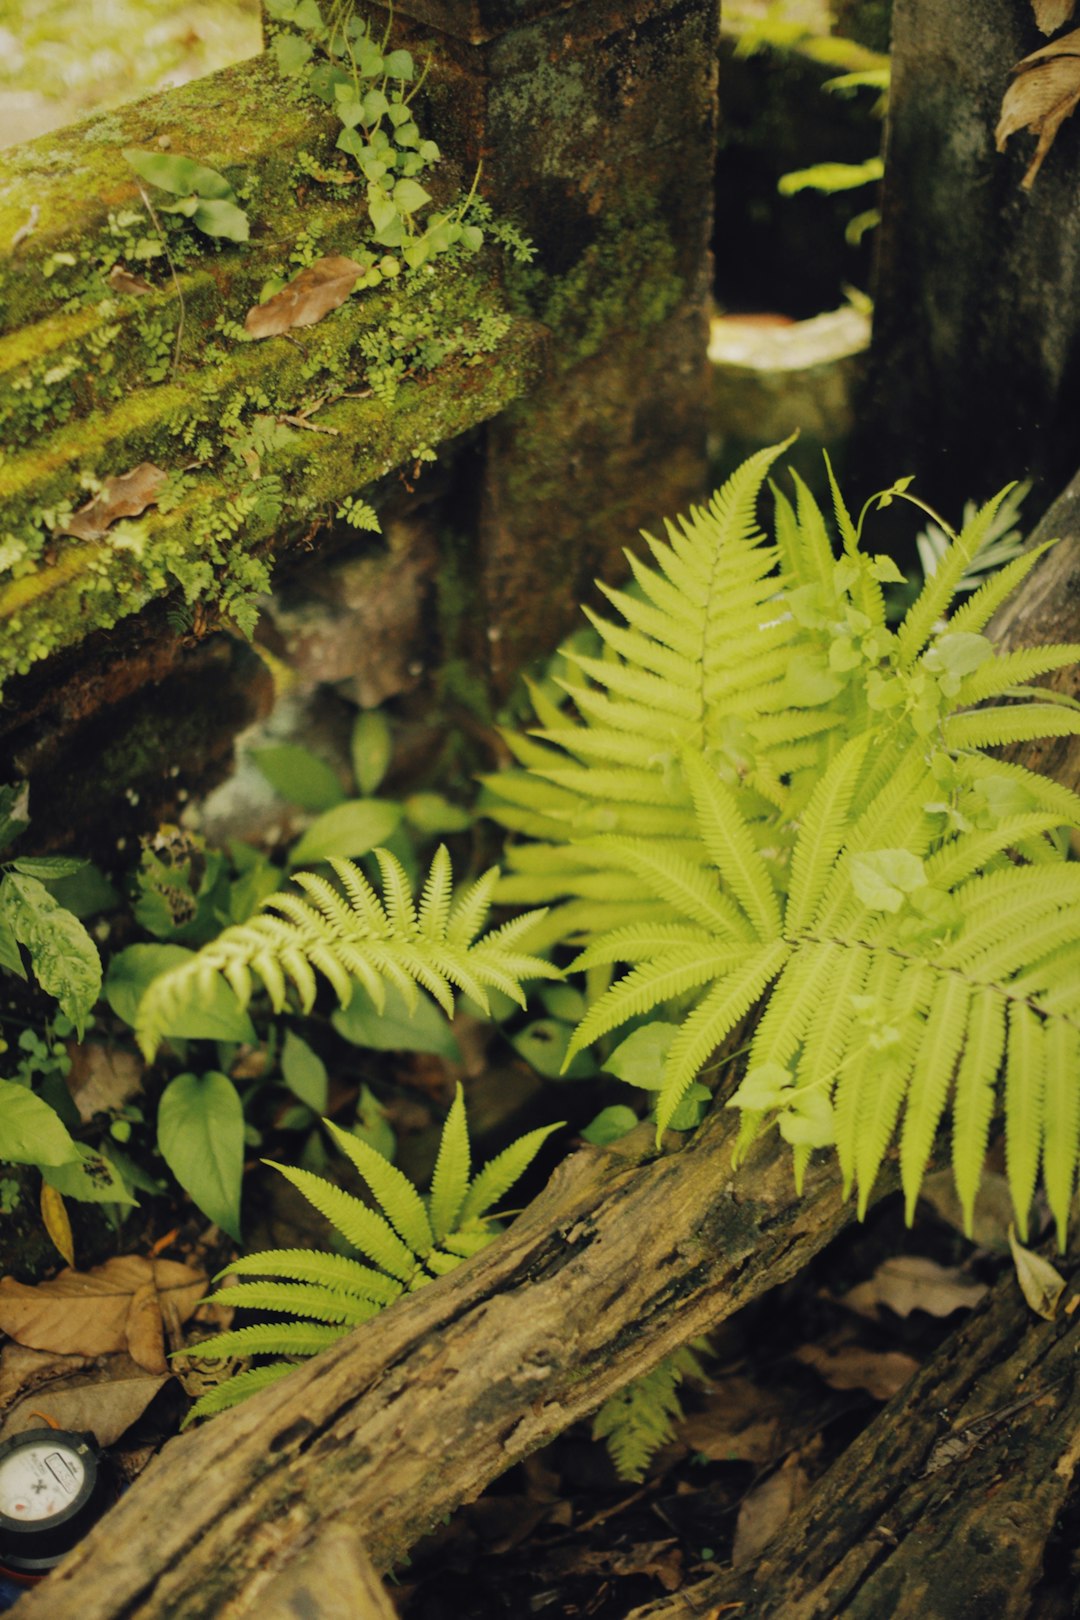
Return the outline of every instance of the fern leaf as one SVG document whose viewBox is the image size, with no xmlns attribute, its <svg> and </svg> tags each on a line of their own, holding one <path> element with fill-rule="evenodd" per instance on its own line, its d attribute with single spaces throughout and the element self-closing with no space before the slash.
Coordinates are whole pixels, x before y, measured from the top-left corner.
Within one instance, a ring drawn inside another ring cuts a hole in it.
<svg viewBox="0 0 1080 1620">
<path fill-rule="evenodd" d="M 902 1037 L 894 1049 L 886 1053 L 872 1085 L 864 1087 L 860 1098 L 858 1139 L 855 1156 L 855 1169 L 858 1185 L 857 1213 L 860 1220 L 865 1216 L 872 1190 L 893 1134 L 904 1098 L 909 1088 L 912 1067 L 924 1025 L 921 1017 L 932 994 L 933 976 L 927 965 L 917 964 L 906 969 L 902 983 L 902 993 L 890 1011 L 899 1016 Z"/>
<path fill-rule="evenodd" d="M 445 937 L 452 901 L 452 874 L 449 854 L 445 845 L 440 845 L 434 857 L 422 892 L 418 918 L 419 931 L 429 939 L 440 940 Z"/>
<path fill-rule="evenodd" d="M 1005 1098 L 1006 1120 L 1006 1169 L 1021 1242 L 1027 1241 L 1029 1211 L 1034 1192 L 1044 1128 L 1045 1048 L 1043 1027 L 1034 1013 L 1022 1003 L 1012 1002 L 1009 1008 Z"/>
<path fill-rule="evenodd" d="M 866 733 L 847 742 L 822 777 L 810 798 L 792 857 L 785 926 L 791 933 L 807 927 L 818 906 L 848 829 L 848 817 L 872 735 Z"/>
<path fill-rule="evenodd" d="M 573 1034 L 564 1061 L 564 1071 L 577 1053 L 630 1018 L 639 1016 L 656 1006 L 698 989 L 712 980 L 732 974 L 746 961 L 750 947 L 742 944 L 737 946 L 704 948 L 691 946 L 669 951 L 635 967 L 612 985 L 592 1006 Z"/>
<path fill-rule="evenodd" d="M 1003 566 L 950 615 L 949 631 L 979 633 L 988 624 L 997 610 L 1014 592 L 1042 555 L 1058 542 L 1053 540 L 1039 545 Z"/>
<path fill-rule="evenodd" d="M 549 1136 L 564 1126 L 560 1122 L 549 1126 L 539 1128 L 522 1136 L 485 1165 L 470 1186 L 458 1218 L 460 1228 L 465 1228 L 483 1217 L 500 1202 L 529 1166 Z"/>
<path fill-rule="evenodd" d="M 605 1441 L 619 1478 L 628 1482 L 640 1482 L 656 1452 L 675 1436 L 675 1425 L 683 1414 L 677 1390 L 686 1375 L 702 1377 L 702 1370 L 691 1351 L 680 1349 L 668 1356 L 655 1367 L 627 1385 L 603 1403 L 593 1419 L 592 1438 Z"/>
<path fill-rule="evenodd" d="M 1080 1030 L 1060 1018 L 1048 1020 L 1046 1027 L 1046 1083 L 1042 1158 L 1047 1197 L 1056 1223 L 1059 1250 L 1064 1254 L 1067 1244 L 1069 1214 L 1080 1153 Z"/>
<path fill-rule="evenodd" d="M 444 1125 L 429 1200 L 431 1226 L 436 1243 L 442 1243 L 455 1226 L 468 1189 L 470 1165 L 470 1151 L 466 1120 L 463 1090 L 459 1082 L 456 1088 L 454 1100 Z"/>
<path fill-rule="evenodd" d="M 659 899 L 674 906 L 695 921 L 713 929 L 720 938 L 732 940 L 750 940 L 750 930 L 743 915 L 718 888 L 711 874 L 692 864 L 686 857 L 661 848 L 619 839 L 612 839 L 606 842 L 605 853 L 612 865 L 625 865 Z"/>
<path fill-rule="evenodd" d="M 937 622 L 945 613 L 968 566 L 982 545 L 999 508 L 1014 485 L 1010 484 L 989 500 L 964 527 L 933 574 L 927 579 L 919 596 L 909 609 L 897 632 L 898 651 L 902 667 L 910 667 L 929 639 Z"/>
<path fill-rule="evenodd" d="M 295 1249 L 278 1249 L 254 1253 L 233 1260 L 217 1277 L 250 1275 L 286 1278 L 330 1288 L 337 1292 L 386 1305 L 399 1296 L 402 1290 L 401 1283 L 350 1258 L 317 1250 Z"/>
<path fill-rule="evenodd" d="M 785 556 L 785 571 L 793 571 L 797 565 L 805 582 L 831 589 L 834 560 L 832 547 L 821 510 L 808 487 L 795 469 L 791 467 L 790 474 L 797 496 L 797 523 L 798 557 Z"/>
<path fill-rule="evenodd" d="M 695 750 L 687 749 L 683 757 L 683 767 L 690 787 L 702 840 L 723 880 L 739 901 L 759 939 L 773 939 L 780 931 L 781 921 L 779 908 L 768 870 L 758 853 L 749 830 L 731 793 Z"/>
<path fill-rule="evenodd" d="M 382 1216 L 365 1205 L 357 1198 L 311 1172 L 296 1167 L 265 1161 L 274 1165 L 341 1234 L 349 1244 L 391 1275 L 407 1283 L 418 1269 L 415 1257 Z"/>
<path fill-rule="evenodd" d="M 452 907 L 446 933 L 448 943 L 460 946 L 470 945 L 487 917 L 496 887 L 501 875 L 497 867 L 493 867 L 476 880 L 465 893 Z"/>
<path fill-rule="evenodd" d="M 600 939 L 588 946 L 571 965 L 570 971 L 580 971 L 594 966 L 618 963 L 633 963 L 663 954 L 678 946 L 714 948 L 714 937 L 707 929 L 686 924 L 659 921 L 654 923 L 645 923 L 607 930 Z M 740 957 L 732 955 L 732 965 L 736 964 Z"/>
<path fill-rule="evenodd" d="M 912 1224 L 917 1198 L 939 1124 L 945 1108 L 957 1061 L 965 1041 L 971 994 L 970 987 L 954 975 L 942 975 L 937 980 L 910 1081 L 900 1149 L 901 1180 L 905 1198 L 905 1215 L 908 1226 Z"/>
<path fill-rule="evenodd" d="M 800 950 L 785 967 L 776 984 L 754 1035 L 748 1069 L 770 1062 L 787 1067 L 800 1049 L 810 1025 L 823 1003 L 830 999 L 833 979 L 842 954 L 840 945 L 831 942 L 810 945 Z"/>
<path fill-rule="evenodd" d="M 1026 703 L 1021 706 L 998 707 L 951 715 L 943 722 L 946 745 L 952 750 L 983 748 L 1047 737 L 1080 734 L 1080 714 L 1050 703 Z"/>
<path fill-rule="evenodd" d="M 382 1307 L 377 1303 L 333 1288 L 302 1283 L 240 1282 L 205 1297 L 203 1303 L 219 1303 L 227 1306 L 278 1312 L 310 1319 L 336 1326 L 352 1326 L 367 1320 L 378 1313 Z"/>
<path fill-rule="evenodd" d="M 339 1340 L 348 1331 L 347 1327 L 315 1322 L 271 1322 L 231 1330 L 199 1341 L 196 1352 L 200 1357 L 224 1358 L 240 1355 L 267 1354 L 281 1356 L 311 1356 Z"/>
<path fill-rule="evenodd" d="M 843 1197 L 848 1198 L 855 1179 L 860 1113 L 867 1110 L 859 1106 L 865 1090 L 873 1090 L 875 1069 L 880 1065 L 881 1054 L 871 1050 L 868 1030 L 855 1020 L 848 1024 L 849 1044 L 838 1067 L 833 1098 L 837 1154 L 843 1180 Z M 901 983 L 905 964 L 889 953 L 878 953 L 871 958 L 865 989 L 867 1001 L 890 1007 Z"/>
<path fill-rule="evenodd" d="M 233 1375 L 207 1390 L 196 1400 L 184 1418 L 181 1428 L 186 1429 L 191 1423 L 232 1408 L 253 1394 L 276 1382 L 293 1369 L 293 1362 L 279 1361 L 256 1368 L 248 1369 Z M 195 1353 L 202 1353 L 201 1343 Z"/>
<path fill-rule="evenodd" d="M 1080 660 L 1080 644 L 1046 644 L 999 655 L 987 660 L 963 680 L 957 701 L 965 707 L 996 696 L 1000 696 L 1040 675 L 1072 664 Z"/>
<path fill-rule="evenodd" d="M 994 1105 L 995 1086 L 1006 1040 L 1005 1002 L 988 988 L 973 991 L 966 1043 L 958 1070 L 953 1115 L 953 1174 L 964 1217 L 966 1235 L 971 1236 L 975 1200 L 983 1169 Z"/>
<path fill-rule="evenodd" d="M 426 1209 L 413 1183 L 394 1165 L 366 1141 L 344 1130 L 333 1122 L 328 1122 L 328 1129 L 338 1148 L 351 1162 L 367 1185 L 388 1221 L 414 1255 L 423 1257 L 435 1241 Z"/>
<path fill-rule="evenodd" d="M 398 859 L 389 851 L 379 848 L 372 851 L 379 865 L 383 884 L 383 903 L 391 926 L 399 933 L 408 936 L 415 934 L 418 928 L 418 921 L 411 894 L 408 876 Z"/>
</svg>

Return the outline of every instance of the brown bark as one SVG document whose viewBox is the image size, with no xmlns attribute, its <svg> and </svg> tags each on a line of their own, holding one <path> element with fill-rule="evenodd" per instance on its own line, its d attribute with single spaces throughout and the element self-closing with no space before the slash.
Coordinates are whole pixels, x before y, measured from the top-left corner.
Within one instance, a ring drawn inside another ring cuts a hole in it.
<svg viewBox="0 0 1080 1620">
<path fill-rule="evenodd" d="M 834 1464 L 751 1568 L 723 1572 L 674 1596 L 635 1610 L 627 1620 L 700 1620 L 729 1611 L 762 1620 L 927 1620 L 1022 1620 L 1033 1613 L 1068 1613 L 1069 1573 L 1046 1568 L 1046 1548 L 1080 1482 L 1080 1382 L 1075 1373 L 1080 1344 L 1080 1271 L 1074 1274 L 1054 1323 L 1032 1317 L 1011 1270 L 977 1311 Z"/>
</svg>

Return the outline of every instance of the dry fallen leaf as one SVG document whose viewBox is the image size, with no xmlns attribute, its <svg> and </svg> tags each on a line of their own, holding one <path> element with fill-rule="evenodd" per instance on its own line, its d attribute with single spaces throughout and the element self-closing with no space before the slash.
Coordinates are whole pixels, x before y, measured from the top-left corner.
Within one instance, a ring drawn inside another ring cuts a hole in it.
<svg viewBox="0 0 1080 1620">
<path fill-rule="evenodd" d="M 900 1316 L 906 1317 L 916 1308 L 937 1317 L 949 1316 L 954 1310 L 974 1308 L 988 1292 L 986 1286 L 974 1281 L 958 1268 L 945 1267 L 928 1258 L 919 1256 L 899 1256 L 884 1261 L 870 1279 L 857 1285 L 841 1298 L 841 1303 L 860 1314 L 875 1318 L 879 1315 L 878 1307 L 884 1305 Z"/>
<path fill-rule="evenodd" d="M 75 1267 L 74 1242 L 70 1220 L 61 1193 L 43 1180 L 40 1193 L 40 1209 L 44 1226 L 55 1247 L 70 1267 Z"/>
<path fill-rule="evenodd" d="M 173 1302 L 181 1321 L 189 1317 L 207 1287 L 207 1277 L 178 1262 L 129 1256 L 114 1258 L 86 1273 L 65 1269 L 55 1278 L 32 1287 L 7 1276 L 0 1280 L 0 1329 L 21 1344 L 62 1353 L 93 1356 L 126 1349 L 140 1365 L 154 1372 L 167 1372 L 162 1342 L 161 1298 Z"/>
<path fill-rule="evenodd" d="M 1030 1308 L 1041 1317 L 1050 1321 L 1055 1319 L 1061 1296 L 1066 1286 L 1065 1280 L 1051 1264 L 1036 1253 L 1022 1246 L 1016 1238 L 1014 1230 L 1010 1226 L 1009 1239 L 1019 1285 Z"/>
<path fill-rule="evenodd" d="M 1005 94 L 995 135 L 997 150 L 1003 152 L 1010 135 L 1026 128 L 1039 137 L 1035 154 L 1021 182 L 1022 189 L 1030 190 L 1061 125 L 1080 103 L 1080 28 L 1026 56 L 1012 71 L 1018 75 Z"/>
<path fill-rule="evenodd" d="M 65 1082 L 84 1123 L 91 1123 L 96 1113 L 120 1109 L 142 1090 L 143 1065 L 136 1055 L 121 1048 L 90 1041 L 79 1044 L 73 1043 L 67 1048 L 72 1063 Z"/>
<path fill-rule="evenodd" d="M 57 532 L 71 535 L 84 540 L 95 540 L 103 537 L 111 525 L 121 518 L 138 516 L 155 502 L 169 475 L 151 462 L 143 462 L 125 475 L 107 478 L 98 494 L 71 517 Z"/>
<path fill-rule="evenodd" d="M 830 1348 L 818 1345 L 803 1345 L 793 1352 L 796 1359 L 814 1369 L 830 1387 L 840 1390 L 862 1389 L 878 1401 L 887 1401 L 901 1389 L 918 1370 L 919 1363 L 903 1352 L 875 1352 L 854 1344 L 843 1344 Z"/>
<path fill-rule="evenodd" d="M 129 271 L 123 265 L 115 264 L 105 279 L 111 288 L 123 294 L 144 295 L 154 291 L 152 284 L 142 277 Z"/>
<path fill-rule="evenodd" d="M 773 1462 L 785 1447 L 785 1436 L 790 1444 L 790 1413 L 780 1397 L 746 1379 L 735 1376 L 714 1384 L 705 1398 L 704 1409 L 685 1418 L 678 1426 L 677 1435 L 693 1452 L 717 1461 L 739 1460 L 761 1465 Z"/>
<path fill-rule="evenodd" d="M 0 1441 L 40 1424 L 42 1411 L 62 1428 L 76 1432 L 91 1431 L 102 1446 L 112 1446 L 139 1417 L 166 1380 L 168 1374 L 148 1372 L 123 1352 L 91 1360 L 85 1357 L 57 1355 L 8 1344 L 0 1357 Z"/>
<path fill-rule="evenodd" d="M 254 338 L 263 338 L 284 333 L 295 327 L 310 326 L 341 305 L 351 293 L 357 279 L 363 272 L 363 267 L 348 257 L 334 255 L 318 259 L 264 303 L 253 306 L 245 318 L 245 331 Z"/>
<path fill-rule="evenodd" d="M 1036 24 L 1044 34 L 1048 35 L 1054 32 L 1071 19 L 1075 9 L 1075 0 L 1032 0 Z"/>
<path fill-rule="evenodd" d="M 809 1483 L 807 1476 L 795 1457 L 789 1457 L 782 1467 L 750 1491 L 742 1503 L 737 1520 L 732 1552 L 732 1565 L 737 1568 L 753 1563 L 780 1528 L 792 1510 L 805 1494 Z"/>
</svg>

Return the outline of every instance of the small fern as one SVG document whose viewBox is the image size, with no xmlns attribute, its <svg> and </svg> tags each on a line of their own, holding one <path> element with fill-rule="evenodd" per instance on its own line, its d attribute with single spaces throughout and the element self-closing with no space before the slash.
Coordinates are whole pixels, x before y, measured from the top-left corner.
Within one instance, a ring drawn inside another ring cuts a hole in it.
<svg viewBox="0 0 1080 1620">
<path fill-rule="evenodd" d="M 984 581 L 946 617 L 995 523 L 1007 490 L 970 515 L 894 631 L 887 627 L 882 584 L 903 580 L 890 558 L 863 553 L 862 529 L 832 484 L 839 557 L 820 508 L 795 474 L 795 505 L 776 490 L 775 540 L 767 542 L 755 523 L 756 498 L 779 447 L 750 458 L 709 505 L 649 543 L 655 567 L 632 560 L 635 588 L 606 593 L 625 623 L 589 615 L 605 646 L 601 659 L 569 654 L 584 678 L 563 683 L 580 716 L 574 720 L 538 691 L 534 736 L 507 739 L 524 769 L 488 779 L 487 814 L 536 841 L 512 846 L 499 898 L 560 903 L 528 942 L 575 939 L 586 947 L 575 966 L 597 972 L 625 967 L 580 1023 L 566 1056 L 659 1007 L 682 1018 L 668 1052 L 657 1117 L 663 1129 L 712 1052 L 747 1014 L 762 1008 L 745 1079 L 731 1102 L 744 1111 L 742 1147 L 769 1121 L 793 1144 L 799 1182 L 812 1148 L 835 1143 L 847 1188 L 857 1187 L 861 1210 L 901 1118 L 900 1164 L 910 1220 L 937 1129 L 950 1104 L 957 1189 L 970 1222 L 999 1081 L 1003 1080 L 1008 1174 L 1022 1232 L 1040 1165 L 1062 1242 L 1080 1151 L 1080 866 L 1066 864 L 1062 829 L 1080 823 L 1080 799 L 1055 783 L 981 752 L 1000 743 L 1080 732 L 1080 705 L 1028 682 L 1080 656 L 1075 644 L 998 653 L 981 631 L 1041 554 L 1030 550 Z M 876 500 L 911 499 L 904 479 Z"/>
<path fill-rule="evenodd" d="M 471 1155 L 463 1093 L 459 1085 L 444 1127 L 430 1192 L 422 1198 L 410 1180 L 370 1145 L 328 1121 L 324 1123 L 361 1178 L 376 1208 L 308 1170 L 274 1165 L 331 1224 L 354 1253 L 349 1255 L 302 1249 L 264 1251 L 233 1261 L 226 1273 L 249 1278 L 208 1297 L 208 1302 L 282 1314 L 296 1321 L 272 1321 L 228 1331 L 198 1342 L 193 1351 L 201 1360 L 267 1355 L 276 1359 L 223 1380 L 200 1397 L 189 1411 L 187 1422 L 226 1410 L 289 1371 L 295 1361 L 317 1353 L 400 1297 L 450 1271 L 495 1240 L 502 1227 L 490 1213 L 522 1175 L 557 1124 L 531 1131 L 510 1145 L 470 1180 Z"/>
<path fill-rule="evenodd" d="M 343 1006 L 348 1003 L 358 982 L 382 1011 L 387 981 L 415 1008 L 417 983 L 429 991 L 448 1014 L 452 1014 L 454 986 L 487 1010 L 487 988 L 497 988 L 524 1006 L 520 980 L 560 975 L 549 963 L 516 949 L 517 941 L 534 920 L 523 915 L 476 939 L 489 911 L 499 872 L 493 867 L 455 901 L 449 855 L 442 845 L 434 858 L 418 904 L 414 904 L 406 873 L 396 858 L 384 849 L 374 850 L 384 880 L 382 901 L 354 862 L 336 858 L 328 860 L 341 888 L 314 872 L 298 872 L 293 880 L 303 892 L 271 894 L 251 921 L 227 929 L 185 963 L 154 980 L 140 1002 L 135 1035 L 149 1062 L 177 1013 L 193 995 L 207 997 L 220 973 L 245 1007 L 254 993 L 253 973 L 261 980 L 276 1012 L 283 1009 L 291 980 L 303 1011 L 310 1011 L 317 991 L 316 972 L 326 977 Z"/>
<path fill-rule="evenodd" d="M 683 1415 L 678 1389 L 685 1377 L 704 1382 L 706 1376 L 694 1349 L 684 1346 L 673 1352 L 647 1373 L 636 1379 L 605 1401 L 593 1419 L 592 1438 L 605 1441 L 618 1476 L 627 1482 L 640 1482 L 656 1452 L 674 1437 L 676 1425 Z M 696 1348 L 706 1348 L 704 1341 L 698 1341 Z"/>
</svg>

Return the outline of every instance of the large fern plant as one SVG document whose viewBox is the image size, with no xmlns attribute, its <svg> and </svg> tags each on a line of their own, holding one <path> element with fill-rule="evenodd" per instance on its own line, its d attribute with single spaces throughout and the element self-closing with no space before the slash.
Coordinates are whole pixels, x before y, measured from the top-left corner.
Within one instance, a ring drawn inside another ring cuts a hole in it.
<svg viewBox="0 0 1080 1620">
<path fill-rule="evenodd" d="M 360 1176 L 372 1202 L 366 1202 L 314 1173 L 284 1164 L 275 1166 L 332 1225 L 349 1254 L 305 1249 L 277 1249 L 248 1255 L 230 1263 L 227 1274 L 247 1278 L 223 1289 L 206 1300 L 290 1318 L 240 1327 L 199 1342 L 193 1349 L 200 1361 L 270 1356 L 264 1364 L 233 1373 L 202 1394 L 188 1413 L 188 1422 L 223 1411 L 286 1374 L 296 1362 L 317 1353 L 403 1295 L 452 1270 L 496 1239 L 502 1226 L 492 1214 L 558 1124 L 540 1128 L 519 1138 L 470 1179 L 471 1154 L 463 1095 L 460 1085 L 445 1123 L 430 1192 L 423 1198 L 408 1178 L 366 1142 L 325 1120 L 328 1130 Z"/>
<path fill-rule="evenodd" d="M 865 1205 L 898 1121 L 909 1219 L 939 1124 L 951 1103 L 953 1160 L 960 1197 L 970 1222 L 999 1082 L 1003 1078 L 1008 1171 L 1019 1224 L 1024 1231 L 1040 1163 L 1062 1242 L 1080 1147 L 1080 867 L 1067 864 L 1062 828 L 1077 824 L 1080 799 L 1059 785 L 983 752 L 994 744 L 1080 731 L 1078 706 L 1025 683 L 1078 658 L 1080 646 L 1045 646 L 999 655 L 981 631 L 1038 558 L 1035 550 L 1010 562 L 946 617 L 958 586 L 991 529 L 1004 492 L 973 515 L 894 631 L 888 626 L 882 585 L 902 578 L 892 561 L 861 549 L 865 510 L 856 524 L 833 486 L 839 557 L 818 504 L 797 477 L 795 506 L 776 490 L 775 537 L 766 542 L 754 516 L 761 485 L 780 447 L 750 458 L 709 505 L 649 542 L 653 566 L 632 558 L 633 588 L 604 591 L 623 622 L 591 614 L 603 655 L 570 654 L 581 676 L 563 683 L 576 716 L 537 692 L 538 730 L 506 739 L 524 768 L 487 779 L 489 815 L 533 840 L 514 844 L 497 898 L 560 903 L 529 943 L 572 937 L 586 946 L 577 966 L 626 970 L 591 1006 L 566 1055 L 659 1008 L 679 1025 L 667 1055 L 657 1121 L 662 1129 L 714 1050 L 746 1015 L 760 1011 L 746 1076 L 730 1103 L 743 1110 L 743 1146 L 772 1121 L 793 1144 L 798 1178 L 813 1147 L 835 1144 L 846 1183 Z M 909 498 L 906 479 L 876 500 Z"/>
</svg>

